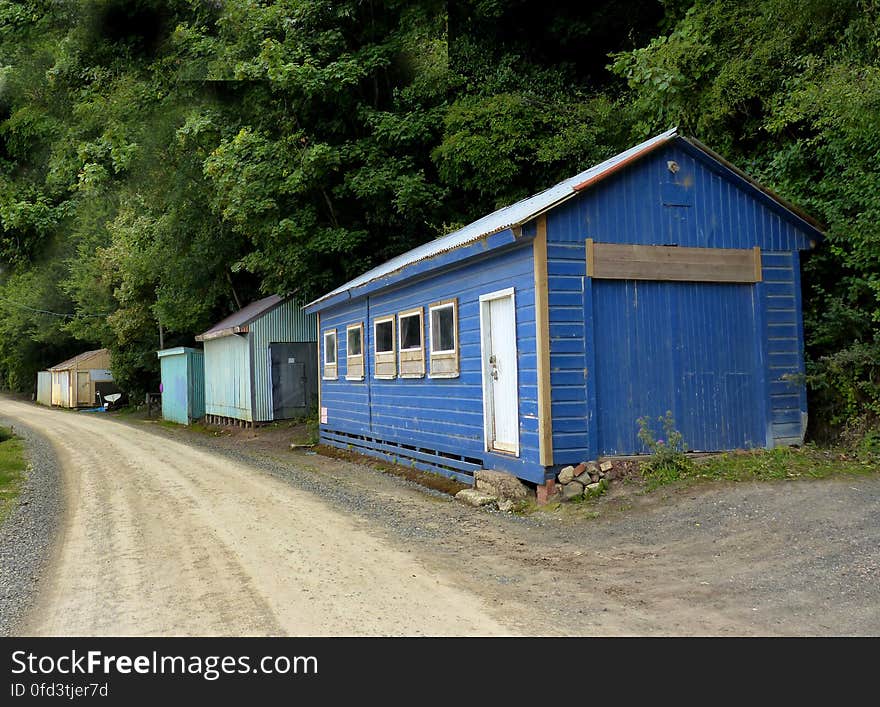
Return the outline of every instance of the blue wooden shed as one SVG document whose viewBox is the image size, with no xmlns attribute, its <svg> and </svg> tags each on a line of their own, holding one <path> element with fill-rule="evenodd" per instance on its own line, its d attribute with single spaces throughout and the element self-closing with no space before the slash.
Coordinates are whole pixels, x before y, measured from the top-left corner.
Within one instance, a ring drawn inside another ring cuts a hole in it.
<svg viewBox="0 0 880 707">
<path fill-rule="evenodd" d="M 189 424 L 204 417 L 205 413 L 204 376 L 204 358 L 203 351 L 187 347 L 178 347 L 157 351 L 160 362 L 161 378 L 161 402 L 163 419 L 185 425 Z"/>
<path fill-rule="evenodd" d="M 310 303 L 305 310 L 319 314 L 321 441 L 401 461 L 468 480 L 479 467 L 503 470 L 540 485 L 562 466 L 600 457 L 643 453 L 636 420 L 643 416 L 655 419 L 670 410 L 690 449 L 712 451 L 802 443 L 806 424 L 799 252 L 813 247 L 822 236 L 815 222 L 695 140 L 673 128 L 555 186 L 395 258 Z"/>
<path fill-rule="evenodd" d="M 206 414 L 211 422 L 239 422 L 251 424 L 306 416 L 317 405 L 317 381 L 316 374 L 317 348 L 316 316 L 306 314 L 293 296 L 271 295 L 248 305 L 230 315 L 196 338 L 203 343 L 205 358 L 205 396 Z"/>
</svg>

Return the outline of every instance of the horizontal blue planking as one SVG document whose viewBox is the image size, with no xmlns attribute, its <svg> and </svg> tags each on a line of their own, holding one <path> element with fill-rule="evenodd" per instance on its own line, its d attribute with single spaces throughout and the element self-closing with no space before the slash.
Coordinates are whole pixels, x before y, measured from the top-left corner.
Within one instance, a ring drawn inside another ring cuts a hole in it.
<svg viewBox="0 0 880 707">
<path fill-rule="evenodd" d="M 767 359 L 767 381 L 769 393 L 771 436 L 774 444 L 783 445 L 802 442 L 804 429 L 802 424 L 806 411 L 806 392 L 803 377 L 804 370 L 800 294 L 799 259 L 796 252 L 763 252 L 762 257 L 765 296 L 763 300 Z"/>
<path fill-rule="evenodd" d="M 585 342 L 584 299 L 585 251 L 584 242 L 556 242 L 553 238 L 551 213 L 548 228 L 547 263 L 548 271 L 548 299 L 550 322 L 550 372 L 553 457 L 556 465 L 574 463 L 587 459 L 589 454 L 587 437 L 588 411 L 585 383 Z"/>
<path fill-rule="evenodd" d="M 430 277 L 373 293 L 368 297 L 329 307 L 321 312 L 320 331 L 337 328 L 339 380 L 322 382 L 322 407 L 327 408 L 328 423 L 322 426 L 322 434 L 342 433 L 359 434 L 380 440 L 480 459 L 489 468 L 503 469 L 539 483 L 544 479 L 544 469 L 538 465 L 538 440 L 534 278 L 531 241 L 523 247 L 495 253 L 493 257 L 434 274 Z M 480 347 L 479 295 L 511 287 L 515 289 L 520 423 L 520 454 L 518 458 L 486 452 L 483 432 L 482 367 Z M 457 378 L 374 379 L 373 324 L 377 318 L 422 306 L 425 326 L 426 370 L 430 370 L 428 352 L 428 305 L 451 298 L 458 298 L 460 373 Z M 345 326 L 365 322 L 366 382 L 345 381 Z"/>
<path fill-rule="evenodd" d="M 347 370 L 347 345 L 346 326 L 366 321 L 367 317 L 368 305 L 366 300 L 358 300 L 323 311 L 320 316 L 319 357 L 319 373 L 323 377 L 324 345 L 323 333 L 335 328 L 337 337 L 337 380 L 321 380 L 321 407 L 332 411 L 334 428 L 358 434 L 370 434 L 370 397 L 367 382 L 346 380 Z M 365 348 L 365 357 L 369 358 L 371 351 Z"/>
</svg>

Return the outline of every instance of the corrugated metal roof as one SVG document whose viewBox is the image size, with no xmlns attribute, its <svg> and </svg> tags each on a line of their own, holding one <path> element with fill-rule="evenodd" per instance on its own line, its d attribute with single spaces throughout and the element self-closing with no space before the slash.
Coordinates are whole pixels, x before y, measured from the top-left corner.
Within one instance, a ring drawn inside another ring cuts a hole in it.
<svg viewBox="0 0 880 707">
<path fill-rule="evenodd" d="M 203 333 L 195 337 L 197 341 L 238 333 L 244 327 L 276 306 L 285 299 L 277 295 L 272 295 L 249 304 L 240 310 L 228 316 Z"/>
<path fill-rule="evenodd" d="M 341 293 L 358 287 L 393 273 L 407 266 L 468 244 L 481 238 L 528 221 L 552 207 L 577 194 L 576 188 L 586 183 L 593 183 L 638 157 L 665 143 L 676 135 L 678 128 L 673 128 L 633 147 L 558 184 L 543 191 L 485 216 L 458 230 L 402 254 L 370 270 L 308 304 L 308 307 Z"/>
<path fill-rule="evenodd" d="M 62 362 L 48 369 L 50 371 L 56 371 L 69 369 L 74 367 L 83 361 L 100 354 L 109 353 L 108 349 L 99 349 L 85 352 Z"/>
</svg>

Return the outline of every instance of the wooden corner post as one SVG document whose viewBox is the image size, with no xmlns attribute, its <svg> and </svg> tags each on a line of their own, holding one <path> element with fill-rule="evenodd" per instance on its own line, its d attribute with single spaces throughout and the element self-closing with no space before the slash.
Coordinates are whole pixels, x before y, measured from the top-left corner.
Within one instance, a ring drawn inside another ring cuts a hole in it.
<svg viewBox="0 0 880 707">
<path fill-rule="evenodd" d="M 553 465 L 550 359 L 549 292 L 547 260 L 547 229 L 546 216 L 542 215 L 537 219 L 537 234 L 533 243 L 534 255 L 535 299 L 536 321 L 537 385 L 539 436 L 539 461 L 542 466 L 549 467 Z"/>
</svg>

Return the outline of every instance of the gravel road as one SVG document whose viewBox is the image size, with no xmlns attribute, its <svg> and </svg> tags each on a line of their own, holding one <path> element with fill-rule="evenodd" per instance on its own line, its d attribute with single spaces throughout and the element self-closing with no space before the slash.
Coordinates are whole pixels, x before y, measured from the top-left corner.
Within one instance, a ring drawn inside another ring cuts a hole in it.
<svg viewBox="0 0 880 707">
<path fill-rule="evenodd" d="M 476 510 L 361 464 L 287 451 L 250 430 L 221 438 L 144 422 L 125 423 L 106 417 L 44 409 L 0 399 L 0 417 L 21 419 L 53 441 L 63 470 L 67 509 L 54 563 L 41 582 L 41 593 L 22 630 L 29 634 L 168 635 L 446 635 L 880 635 L 880 474 L 827 479 L 773 483 L 710 484 L 618 498 L 616 489 L 598 503 L 524 517 Z"/>
<path fill-rule="evenodd" d="M 0 527 L 0 636 L 13 635 L 34 599 L 38 582 L 48 563 L 62 509 L 62 496 L 58 464 L 54 451 L 45 437 L 20 423 L 18 419 L 4 419 L 0 410 L 0 425 L 14 427 L 15 433 L 26 440 L 29 460 L 26 480 L 21 491 L 18 504 Z"/>
</svg>

